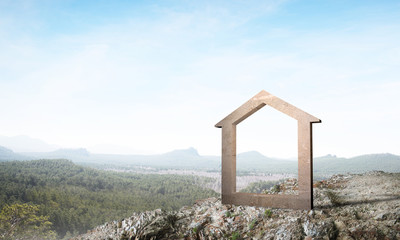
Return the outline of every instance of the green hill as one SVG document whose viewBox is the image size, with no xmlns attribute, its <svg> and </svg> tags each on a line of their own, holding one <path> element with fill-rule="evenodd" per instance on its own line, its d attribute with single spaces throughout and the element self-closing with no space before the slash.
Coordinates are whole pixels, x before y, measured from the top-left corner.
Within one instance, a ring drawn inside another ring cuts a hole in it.
<svg viewBox="0 0 400 240">
<path fill-rule="evenodd" d="M 39 214 L 49 216 L 54 228 L 61 237 L 68 231 L 81 233 L 95 226 L 105 222 L 129 216 L 135 211 L 141 211 L 159 208 L 167 210 L 175 210 L 185 205 L 193 204 L 195 200 L 219 195 L 215 192 L 199 187 L 207 179 L 198 177 L 170 175 L 149 175 L 108 172 L 89 168 L 76 165 L 68 160 L 36 160 L 32 161 L 13 161 L 0 163 L 0 210 L 5 204 L 24 203 L 30 203 L 39 205 Z"/>
</svg>

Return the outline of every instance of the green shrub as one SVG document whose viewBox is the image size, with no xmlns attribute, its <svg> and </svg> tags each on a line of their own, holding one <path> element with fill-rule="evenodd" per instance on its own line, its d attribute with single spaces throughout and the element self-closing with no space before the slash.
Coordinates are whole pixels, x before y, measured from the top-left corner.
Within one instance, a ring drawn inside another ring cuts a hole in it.
<svg viewBox="0 0 400 240">
<path fill-rule="evenodd" d="M 231 240 L 238 240 L 240 237 L 239 233 L 237 232 L 233 232 L 231 238 Z"/>
<path fill-rule="evenodd" d="M 225 213 L 225 217 L 229 218 L 232 217 L 232 213 L 230 211 L 226 211 Z"/>
<path fill-rule="evenodd" d="M 266 209 L 264 213 L 264 214 L 267 218 L 271 218 L 272 216 L 272 211 L 270 209 Z"/>
<path fill-rule="evenodd" d="M 280 192 L 281 188 L 280 189 L 280 184 L 276 184 L 278 185 L 274 185 L 272 189 L 273 194 L 274 193 L 276 193 Z"/>
<path fill-rule="evenodd" d="M 249 230 L 252 230 L 254 227 L 257 221 L 256 219 L 253 219 L 249 225 Z"/>
<path fill-rule="evenodd" d="M 38 214 L 39 210 L 39 205 L 21 204 L 16 204 L 8 205 L 6 204 L 0 212 L 0 238 L 3 239 L 57 239 L 57 234 L 53 231 L 51 229 L 52 224 L 49 220 L 49 216 L 43 216 Z"/>
</svg>

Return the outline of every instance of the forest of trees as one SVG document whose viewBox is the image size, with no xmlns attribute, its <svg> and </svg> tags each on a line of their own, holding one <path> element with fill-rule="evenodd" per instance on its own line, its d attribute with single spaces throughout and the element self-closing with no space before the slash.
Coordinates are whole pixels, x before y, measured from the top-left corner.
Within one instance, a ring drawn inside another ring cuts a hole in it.
<svg viewBox="0 0 400 240">
<path fill-rule="evenodd" d="M 159 208 L 166 210 L 176 210 L 185 205 L 190 205 L 196 200 L 219 195 L 213 191 L 200 187 L 207 179 L 193 176 L 121 173 L 102 171 L 76 165 L 68 160 L 35 160 L 33 161 L 22 161 L 0 162 L 0 210 L 18 204 L 30 204 L 37 207 L 37 216 L 48 217 L 48 221 L 52 223 L 51 227 L 61 238 L 66 235 L 81 233 L 105 222 L 131 216 L 134 211 L 152 210 Z"/>
</svg>

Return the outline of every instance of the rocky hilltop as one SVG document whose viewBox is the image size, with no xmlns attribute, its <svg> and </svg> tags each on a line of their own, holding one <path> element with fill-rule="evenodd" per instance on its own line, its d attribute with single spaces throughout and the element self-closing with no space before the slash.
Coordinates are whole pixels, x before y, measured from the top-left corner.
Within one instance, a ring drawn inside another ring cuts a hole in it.
<svg viewBox="0 0 400 240">
<path fill-rule="evenodd" d="M 184 207 L 175 212 L 166 212 L 159 209 L 140 213 L 135 213 L 129 218 L 118 221 L 109 222 L 94 229 L 85 234 L 74 238 L 75 240 L 104 239 L 237 239 L 392 239 L 400 239 L 400 173 L 372 172 L 364 175 L 336 175 L 327 180 L 315 182 L 314 187 L 314 201 L 315 209 L 310 211 L 302 210 L 273 209 L 257 207 L 226 205 L 221 204 L 220 199 L 212 198 L 197 201 L 193 206 Z M 266 194 L 273 192 L 281 194 L 296 194 L 297 182 L 291 179 L 266 191 Z"/>
</svg>

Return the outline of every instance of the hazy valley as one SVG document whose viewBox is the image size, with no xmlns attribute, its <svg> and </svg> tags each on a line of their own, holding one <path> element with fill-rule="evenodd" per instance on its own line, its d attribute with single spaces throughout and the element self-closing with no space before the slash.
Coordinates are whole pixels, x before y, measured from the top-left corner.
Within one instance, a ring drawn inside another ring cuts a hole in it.
<svg viewBox="0 0 400 240">
<path fill-rule="evenodd" d="M 91 153 L 84 148 L 74 149 L 60 149 L 48 152 L 22 152 L 16 153 L 9 149 L 0 146 L 0 161 L 43 159 L 68 159 L 79 165 L 110 171 L 121 172 L 126 172 L 146 174 L 162 174 L 184 175 L 206 177 L 213 180 L 206 186 L 216 192 L 220 192 L 220 173 L 221 169 L 220 156 L 205 156 L 199 155 L 196 149 L 192 148 L 172 151 L 164 154 L 154 155 L 135 155 L 101 154 Z M 237 156 L 237 189 L 238 191 L 255 182 L 262 181 L 278 181 L 290 177 L 296 177 L 297 173 L 297 161 L 284 159 L 272 158 L 263 155 L 255 151 L 240 153 Z M 351 158 L 343 158 L 332 155 L 328 155 L 314 158 L 314 179 L 324 179 L 334 174 L 361 173 L 372 171 L 400 172 L 400 156 L 385 153 L 383 154 L 375 154 L 363 155 Z"/>
</svg>

